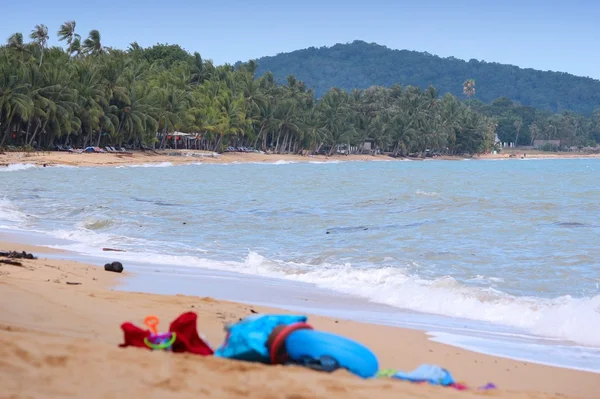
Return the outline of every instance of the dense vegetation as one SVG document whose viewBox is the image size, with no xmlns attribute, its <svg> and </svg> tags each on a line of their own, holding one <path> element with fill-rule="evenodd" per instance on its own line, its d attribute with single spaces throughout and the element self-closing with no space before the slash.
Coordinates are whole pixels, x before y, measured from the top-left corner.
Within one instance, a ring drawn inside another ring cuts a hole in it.
<svg viewBox="0 0 600 399">
<path fill-rule="evenodd" d="M 168 147 L 169 132 L 190 132 L 196 137 L 195 148 L 222 151 L 229 146 L 251 147 L 274 152 L 333 152 L 341 145 L 361 149 L 366 141 L 372 144 L 373 151 L 389 151 L 398 156 L 429 149 L 454 154 L 486 152 L 493 148 L 496 127 L 508 142 L 518 135 L 519 143 L 529 143 L 532 132 L 552 138 L 564 137 L 579 145 L 600 139 L 594 119 L 571 115 L 552 116 L 502 101 L 488 106 L 472 99 L 464 103 L 452 94 L 441 95 L 432 87 L 422 89 L 414 86 L 370 87 L 364 90 L 345 91 L 333 87 L 317 100 L 313 92 L 293 76 L 288 76 L 284 84 L 278 84 L 270 72 L 256 78 L 257 63 L 253 61 L 244 64 L 215 66 L 197 53 L 191 55 L 176 45 L 157 45 L 145 49 L 133 42 L 126 51 L 103 46 L 99 32 L 93 29 L 84 40 L 76 33 L 76 23 L 71 21 L 61 26 L 57 36 L 66 43 L 64 47 L 47 48 L 48 28 L 39 24 L 30 33 L 31 42 L 25 43 L 23 34 L 15 33 L 0 50 L 0 145 L 22 145 L 51 148 L 57 143 L 79 147 L 117 145 Z M 467 98 L 475 95 L 475 81 L 458 82 Z"/>
<path fill-rule="evenodd" d="M 600 109 L 596 109 L 589 117 L 569 112 L 564 112 L 560 114 L 554 114 L 529 107 L 517 105 L 505 96 L 497 99 L 488 105 L 480 101 L 471 99 L 466 102 L 473 110 L 494 118 L 497 122 L 496 132 L 500 140 L 504 142 L 517 142 L 521 146 L 531 146 L 535 140 L 560 140 L 561 144 L 559 148 L 551 148 L 555 150 L 575 146 L 580 148 L 590 146 L 595 147 L 600 141 Z"/>
<path fill-rule="evenodd" d="M 291 74 L 302 80 L 320 96 L 332 87 L 338 87 L 349 91 L 355 88 L 367 88 L 373 85 L 389 87 L 395 84 L 418 86 L 424 89 L 431 85 L 439 89 L 441 94 L 450 93 L 460 97 L 462 91 L 462 82 L 468 79 L 474 79 L 478 85 L 477 98 L 486 103 L 490 103 L 500 97 L 507 97 L 519 104 L 558 113 L 569 111 L 590 115 L 594 108 L 600 107 L 600 81 L 558 72 L 546 72 L 509 65 L 475 60 L 465 61 L 451 57 L 443 58 L 426 53 L 403 50 L 391 50 L 384 46 L 357 41 L 350 44 L 338 44 L 331 47 L 310 48 L 258 59 L 258 76 L 270 70 L 278 81 L 284 81 L 287 75 Z"/>
</svg>

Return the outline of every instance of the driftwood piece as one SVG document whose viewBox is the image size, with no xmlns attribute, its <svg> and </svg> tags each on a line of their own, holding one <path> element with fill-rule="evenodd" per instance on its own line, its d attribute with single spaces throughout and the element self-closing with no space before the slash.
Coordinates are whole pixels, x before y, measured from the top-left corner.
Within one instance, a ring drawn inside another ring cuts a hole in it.
<svg viewBox="0 0 600 399">
<path fill-rule="evenodd" d="M 21 262 L 9 260 L 0 260 L 0 263 L 16 266 L 24 267 Z"/>
</svg>

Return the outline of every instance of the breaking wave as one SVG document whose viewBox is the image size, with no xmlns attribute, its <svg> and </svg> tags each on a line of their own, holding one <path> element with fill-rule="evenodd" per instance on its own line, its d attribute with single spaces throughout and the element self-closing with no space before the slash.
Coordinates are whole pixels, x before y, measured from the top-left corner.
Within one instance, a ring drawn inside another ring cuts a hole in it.
<svg viewBox="0 0 600 399">
<path fill-rule="evenodd" d="M 136 164 L 127 165 L 117 166 L 117 168 L 155 168 L 170 167 L 175 165 L 171 162 L 162 162 L 158 163 L 154 163 Z"/>
<path fill-rule="evenodd" d="M 38 166 L 33 164 L 28 164 L 18 163 L 16 164 L 10 164 L 5 167 L 0 167 L 0 172 L 10 172 L 21 171 L 31 169 L 35 169 L 39 168 Z"/>
<path fill-rule="evenodd" d="M 18 206 L 6 198 L 0 198 L 0 221 L 19 222 L 25 222 L 30 218 L 26 214 L 21 211 Z"/>
</svg>

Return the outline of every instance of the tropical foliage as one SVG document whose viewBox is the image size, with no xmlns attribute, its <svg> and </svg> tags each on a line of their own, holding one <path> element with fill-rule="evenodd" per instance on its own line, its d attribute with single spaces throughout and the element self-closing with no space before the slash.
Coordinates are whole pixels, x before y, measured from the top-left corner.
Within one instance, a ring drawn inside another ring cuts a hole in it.
<svg viewBox="0 0 600 399">
<path fill-rule="evenodd" d="M 488 104 L 500 97 L 506 97 L 519 104 L 558 113 L 568 111 L 590 115 L 594 109 L 600 107 L 600 81 L 590 78 L 575 76 L 567 73 L 524 69 L 516 66 L 476 60 L 465 61 L 452 57 L 444 58 L 427 53 L 404 50 L 393 50 L 377 44 L 357 41 L 347 44 L 338 44 L 331 47 L 310 48 L 258 59 L 258 75 L 271 71 L 278 82 L 284 82 L 287 75 L 292 74 L 315 90 L 318 98 L 333 86 L 347 90 L 368 88 L 373 85 L 389 87 L 397 83 L 404 85 L 413 85 L 426 89 L 430 84 L 439 89 L 441 94 L 450 93 L 458 97 L 462 95 L 461 82 L 472 79 L 477 82 L 477 98 Z"/>
<path fill-rule="evenodd" d="M 65 43 L 65 48 L 47 48 L 48 27 L 37 25 L 31 32 L 32 43 L 24 43 L 22 34 L 14 34 L 0 50 L 0 126 L 1 142 L 50 147 L 57 143 L 79 146 L 96 145 L 155 145 L 162 147 L 169 145 L 169 132 L 187 132 L 196 135 L 195 147 L 219 151 L 231 146 L 242 146 L 277 152 L 333 152 L 341 148 L 362 149 L 368 141 L 373 151 L 391 151 L 397 155 L 429 149 L 455 153 L 474 153 L 489 150 L 493 144 L 495 124 L 493 119 L 473 110 L 451 95 L 440 97 L 435 89 L 397 86 L 390 88 L 375 87 L 349 92 L 333 88 L 317 101 L 313 92 L 292 76 L 288 76 L 284 85 L 278 85 L 270 73 L 256 79 L 257 64 L 252 61 L 234 67 L 230 65 L 215 66 L 197 54 L 191 55 L 177 46 L 159 45 L 143 49 L 135 42 L 125 51 L 109 48 L 102 43 L 100 33 L 93 29 L 83 41 L 73 20 L 61 25 L 56 36 Z"/>
<path fill-rule="evenodd" d="M 555 114 L 525 106 L 518 105 L 506 97 L 501 97 L 488 105 L 476 99 L 472 99 L 465 102 L 474 110 L 497 120 L 497 128 L 496 132 L 500 140 L 504 142 L 515 142 L 520 146 L 532 146 L 535 140 L 559 140 L 563 149 L 573 146 L 580 147 L 595 146 L 600 143 L 600 109 L 595 110 L 589 117 L 566 111 L 559 114 Z"/>
<path fill-rule="evenodd" d="M 170 138 L 174 132 L 190 133 L 195 137 L 194 148 L 221 151 L 229 147 L 248 147 L 281 153 L 332 153 L 340 149 L 361 151 L 367 142 L 372 152 L 388 151 L 397 156 L 429 150 L 453 154 L 473 154 L 492 150 L 497 127 L 509 140 L 512 133 L 521 142 L 529 141 L 533 133 L 550 136 L 566 135 L 573 140 L 592 140 L 591 131 L 599 125 L 589 119 L 573 115 L 576 130 L 566 130 L 567 123 L 544 124 L 534 109 L 532 116 L 511 103 L 488 106 L 473 99 L 463 102 L 451 94 L 440 95 L 432 86 L 422 89 L 414 86 L 370 87 L 363 90 L 346 91 L 336 88 L 330 89 L 319 98 L 300 81 L 290 74 L 282 85 L 268 72 L 257 78 L 257 64 L 254 60 L 243 64 L 216 66 L 196 53 L 192 55 L 175 45 L 157 45 L 145 49 L 133 42 L 127 50 L 112 49 L 103 43 L 100 32 L 93 30 L 83 38 L 77 33 L 75 21 L 67 21 L 55 33 L 65 46 L 48 48 L 49 35 L 47 26 L 37 25 L 30 33 L 31 42 L 26 43 L 21 33 L 13 34 L 0 49 L 0 145 L 26 145 L 51 149 L 56 144 L 80 147 L 97 146 L 167 147 L 174 144 Z M 462 87 L 468 97 L 474 96 L 475 81 L 467 80 Z M 518 116 L 522 122 L 517 131 L 514 119 Z"/>
</svg>

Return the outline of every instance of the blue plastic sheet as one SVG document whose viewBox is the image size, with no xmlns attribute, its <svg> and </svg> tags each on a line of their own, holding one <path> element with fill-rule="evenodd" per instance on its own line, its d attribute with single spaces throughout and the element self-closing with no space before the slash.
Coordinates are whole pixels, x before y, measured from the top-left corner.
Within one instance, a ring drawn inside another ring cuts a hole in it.
<svg viewBox="0 0 600 399">
<path fill-rule="evenodd" d="M 220 357 L 241 360 L 269 363 L 269 351 L 266 344 L 269 336 L 275 327 L 282 325 L 288 325 L 301 322 L 306 322 L 307 317 L 302 315 L 253 315 L 247 317 L 240 321 L 226 327 L 228 334 L 224 343 L 215 351 L 214 355 Z"/>
<path fill-rule="evenodd" d="M 435 365 L 423 364 L 414 370 L 406 373 L 401 371 L 399 371 L 391 376 L 394 378 L 416 382 L 427 382 L 434 385 L 441 385 L 445 386 L 453 384 L 455 382 L 449 371 L 439 366 Z"/>
</svg>

